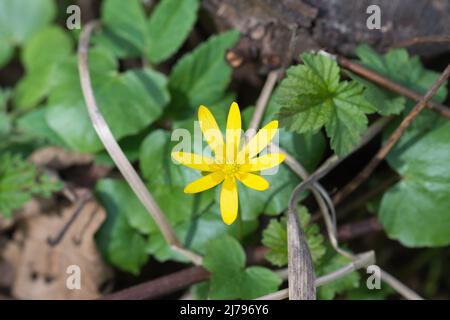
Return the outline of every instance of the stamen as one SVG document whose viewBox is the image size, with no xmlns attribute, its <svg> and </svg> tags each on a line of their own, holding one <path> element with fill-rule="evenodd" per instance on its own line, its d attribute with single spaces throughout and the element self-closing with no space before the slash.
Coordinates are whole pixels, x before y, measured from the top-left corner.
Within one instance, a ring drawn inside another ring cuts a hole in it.
<svg viewBox="0 0 450 320">
<path fill-rule="evenodd" d="M 239 172 L 240 170 L 240 165 L 238 164 L 227 164 L 223 166 L 223 172 L 224 172 L 226 176 L 233 176 Z"/>
</svg>

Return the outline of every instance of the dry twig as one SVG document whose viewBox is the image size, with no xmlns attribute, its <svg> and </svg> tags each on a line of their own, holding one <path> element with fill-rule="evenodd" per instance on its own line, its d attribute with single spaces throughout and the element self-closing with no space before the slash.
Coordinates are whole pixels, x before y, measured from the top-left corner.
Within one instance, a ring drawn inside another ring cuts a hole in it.
<svg viewBox="0 0 450 320">
<path fill-rule="evenodd" d="M 427 36 L 415 37 L 401 41 L 397 43 L 392 46 L 393 48 L 397 48 L 408 47 L 420 44 L 433 43 L 446 43 L 450 42 L 450 35 L 429 35 L 431 36 Z"/>
</svg>

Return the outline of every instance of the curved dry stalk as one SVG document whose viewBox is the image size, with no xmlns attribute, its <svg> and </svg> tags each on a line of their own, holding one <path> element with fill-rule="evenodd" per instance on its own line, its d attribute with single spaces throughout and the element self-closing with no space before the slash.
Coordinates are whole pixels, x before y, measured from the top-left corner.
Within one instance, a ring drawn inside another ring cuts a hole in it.
<svg viewBox="0 0 450 320">
<path fill-rule="evenodd" d="M 314 283 L 315 287 L 319 287 L 328 283 L 332 282 L 345 276 L 353 272 L 366 267 L 373 264 L 375 260 L 374 254 L 373 250 L 359 255 L 355 260 L 348 264 L 330 273 L 323 276 L 317 278 Z M 289 289 L 284 289 L 258 298 L 255 300 L 280 300 L 288 298 L 289 294 Z"/>
<path fill-rule="evenodd" d="M 83 94 L 89 115 L 95 130 L 107 151 L 131 188 L 158 226 L 166 241 L 174 250 L 179 252 L 195 264 L 200 266 L 203 260 L 199 255 L 183 248 L 180 242 L 166 217 L 125 155 L 114 137 L 99 108 L 96 102 L 91 82 L 88 66 L 88 52 L 90 36 L 93 30 L 99 23 L 95 21 L 85 25 L 80 37 L 78 49 L 78 65 L 80 76 L 80 81 Z"/>
<path fill-rule="evenodd" d="M 393 276 L 387 272 L 381 269 L 381 280 L 387 283 L 388 284 L 401 295 L 405 298 L 409 300 L 423 300 L 423 298 L 415 292 L 409 288 Z"/>
</svg>

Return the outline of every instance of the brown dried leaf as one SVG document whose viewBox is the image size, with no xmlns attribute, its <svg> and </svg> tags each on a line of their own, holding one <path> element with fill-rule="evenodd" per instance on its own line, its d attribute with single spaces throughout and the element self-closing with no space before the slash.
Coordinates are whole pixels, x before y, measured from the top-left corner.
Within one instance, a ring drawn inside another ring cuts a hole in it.
<svg viewBox="0 0 450 320">
<path fill-rule="evenodd" d="M 3 255 L 5 259 L 14 266 L 15 278 L 12 290 L 13 296 L 20 299 L 93 299 L 100 296 L 99 289 L 103 283 L 111 278 L 111 270 L 103 261 L 101 255 L 97 250 L 93 236 L 104 220 L 106 215 L 104 209 L 93 200 L 85 201 L 80 197 L 78 201 L 71 205 L 62 209 L 61 213 L 55 212 L 48 214 L 35 215 L 25 220 L 23 226 L 16 233 L 24 232 L 24 239 L 20 241 L 20 236 L 9 244 Z M 67 274 L 68 266 L 76 265 L 80 268 L 81 289 L 69 289 L 66 283 L 72 274 Z M 77 210 L 79 214 L 67 230 L 60 242 L 54 246 L 49 245 L 48 240 L 58 235 Z"/>
<path fill-rule="evenodd" d="M 55 170 L 59 170 L 67 168 L 71 166 L 78 165 L 86 165 L 92 162 L 93 156 L 89 154 L 81 154 L 69 151 L 62 148 L 52 146 L 50 147 L 46 147 L 36 150 L 29 158 L 30 161 L 39 167 L 45 167 L 50 168 Z"/>
</svg>

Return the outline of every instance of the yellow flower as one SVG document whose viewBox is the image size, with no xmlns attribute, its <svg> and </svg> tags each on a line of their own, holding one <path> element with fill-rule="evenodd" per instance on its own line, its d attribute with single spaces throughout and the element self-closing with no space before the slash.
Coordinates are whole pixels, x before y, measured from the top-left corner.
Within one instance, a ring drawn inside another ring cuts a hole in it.
<svg viewBox="0 0 450 320">
<path fill-rule="evenodd" d="M 271 121 L 243 146 L 241 148 L 241 117 L 239 108 L 237 103 L 233 102 L 228 115 L 225 141 L 213 115 L 205 106 L 200 106 L 198 113 L 200 127 L 204 137 L 214 154 L 214 159 L 200 155 L 186 152 L 172 152 L 172 158 L 184 165 L 199 170 L 207 174 L 187 185 L 184 190 L 185 193 L 198 193 L 214 187 L 223 182 L 220 197 L 220 210 L 223 221 L 229 225 L 235 221 L 238 211 L 238 193 L 237 180 L 250 188 L 261 191 L 266 190 L 269 186 L 268 181 L 259 175 L 259 171 L 268 169 L 277 165 L 284 161 L 285 156 L 281 153 L 266 154 L 259 157 L 255 157 L 270 143 L 278 130 L 278 121 Z"/>
</svg>

